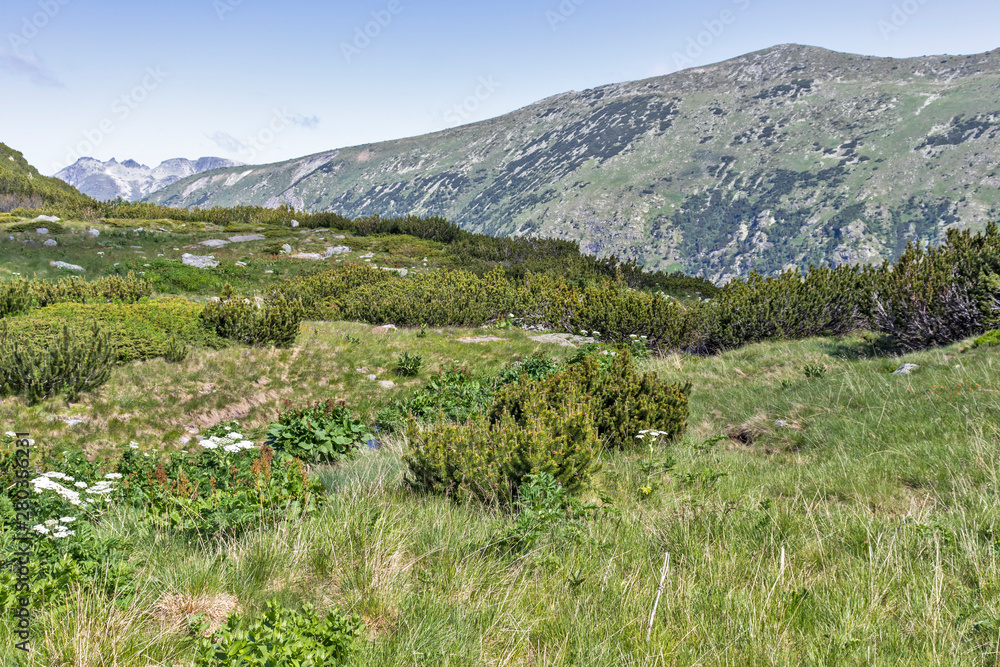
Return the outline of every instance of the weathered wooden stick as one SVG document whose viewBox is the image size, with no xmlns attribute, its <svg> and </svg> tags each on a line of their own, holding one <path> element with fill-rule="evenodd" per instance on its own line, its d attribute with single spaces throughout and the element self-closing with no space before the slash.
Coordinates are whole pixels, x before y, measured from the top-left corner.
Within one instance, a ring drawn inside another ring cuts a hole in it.
<svg viewBox="0 0 1000 667">
<path fill-rule="evenodd" d="M 666 576 L 669 569 L 669 552 L 665 552 L 665 558 L 664 565 L 661 571 L 661 576 L 654 603 L 651 613 L 647 629 L 646 642 L 650 640 L 656 612 L 663 589 Z"/>
</svg>

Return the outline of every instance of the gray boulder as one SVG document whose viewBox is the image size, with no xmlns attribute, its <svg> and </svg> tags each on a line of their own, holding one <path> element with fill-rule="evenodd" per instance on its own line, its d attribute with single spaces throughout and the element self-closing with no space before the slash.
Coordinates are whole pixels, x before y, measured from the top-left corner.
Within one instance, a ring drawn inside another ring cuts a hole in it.
<svg viewBox="0 0 1000 667">
<path fill-rule="evenodd" d="M 49 232 L 48 228 L 40 227 L 36 228 L 35 232 L 38 234 L 43 235 L 47 235 Z"/>
<path fill-rule="evenodd" d="M 290 222 L 290 226 L 293 228 L 294 228 L 298 227 L 300 223 L 296 220 L 292 219 Z"/>
<path fill-rule="evenodd" d="M 348 253 L 352 251 L 351 247 L 345 246 L 328 246 L 325 253 L 325 257 L 330 257 L 334 255 Z"/>
<path fill-rule="evenodd" d="M 229 244 L 229 241 L 224 240 L 220 239 L 210 239 L 203 241 L 199 242 L 199 244 L 205 246 L 213 248 L 220 248 L 225 246 Z"/>
<path fill-rule="evenodd" d="M 322 260 L 326 258 L 325 256 L 318 253 L 312 253 L 302 252 L 290 256 L 293 258 L 313 260 Z"/>
<path fill-rule="evenodd" d="M 200 256 L 184 253 L 181 258 L 182 263 L 186 265 L 201 269 L 218 267 L 219 263 L 212 255 L 206 256 Z"/>
<path fill-rule="evenodd" d="M 228 237 L 229 242 L 246 242 L 262 240 L 266 240 L 266 236 L 259 234 L 248 234 L 244 235 L 239 235 Z"/>
<path fill-rule="evenodd" d="M 51 239 L 46 239 L 48 240 L 44 241 L 43 245 L 48 246 L 57 246 L 58 244 L 57 240 Z"/>
<path fill-rule="evenodd" d="M 902 375 L 909 374 L 915 370 L 920 368 L 920 366 L 915 364 L 909 363 L 905 363 L 892 372 L 894 374 L 900 374 Z"/>
<path fill-rule="evenodd" d="M 59 222 L 61 219 L 55 216 L 40 215 L 31 221 L 33 222 L 48 222 L 52 223 Z"/>
<path fill-rule="evenodd" d="M 282 250 L 281 248 L 280 254 L 287 254 L 291 253 L 292 249 L 290 245 L 291 244 L 286 243 L 282 245 Z"/>
<path fill-rule="evenodd" d="M 100 231 L 96 229 L 91 229 L 86 233 L 91 236 L 96 238 L 100 235 Z"/>
</svg>

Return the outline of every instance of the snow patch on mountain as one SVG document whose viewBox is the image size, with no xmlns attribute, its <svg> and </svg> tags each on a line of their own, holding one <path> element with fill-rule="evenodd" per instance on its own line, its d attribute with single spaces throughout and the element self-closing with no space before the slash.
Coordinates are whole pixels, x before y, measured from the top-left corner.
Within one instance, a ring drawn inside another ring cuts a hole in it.
<svg viewBox="0 0 1000 667">
<path fill-rule="evenodd" d="M 184 178 L 210 170 L 238 166 L 243 163 L 217 157 L 204 157 L 194 160 L 179 158 L 165 160 L 155 167 L 149 167 L 130 159 L 119 162 L 113 158 L 107 162 L 85 156 L 73 164 L 59 171 L 55 176 L 97 200 L 112 200 L 119 197 L 131 201 L 137 201 Z"/>
</svg>

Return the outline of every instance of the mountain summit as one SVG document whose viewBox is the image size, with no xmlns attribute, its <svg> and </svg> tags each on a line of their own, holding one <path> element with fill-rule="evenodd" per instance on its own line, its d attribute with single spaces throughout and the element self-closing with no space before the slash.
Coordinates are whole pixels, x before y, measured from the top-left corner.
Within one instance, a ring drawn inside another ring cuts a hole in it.
<svg viewBox="0 0 1000 667">
<path fill-rule="evenodd" d="M 473 231 L 499 235 L 531 234 L 579 241 L 584 252 L 635 259 L 652 268 L 679 269 L 719 281 L 757 269 L 765 274 L 811 263 L 878 262 L 895 258 L 909 241 L 936 242 L 950 226 L 980 227 L 1000 209 L 1000 50 L 974 55 L 893 59 L 846 54 L 790 43 L 661 77 L 557 95 L 500 117 L 423 136 L 329 151 L 272 165 L 229 168 L 186 178 L 150 196 L 148 200 L 176 206 L 289 205 L 310 211 L 334 210 L 348 216 L 442 215 Z"/>
<path fill-rule="evenodd" d="M 120 162 L 113 158 L 105 162 L 85 156 L 73 164 L 59 171 L 55 176 L 97 200 L 112 200 L 120 197 L 125 200 L 136 201 L 185 177 L 211 170 L 241 165 L 241 163 L 219 157 L 204 157 L 194 161 L 182 158 L 169 159 L 152 168 L 130 159 Z"/>
</svg>

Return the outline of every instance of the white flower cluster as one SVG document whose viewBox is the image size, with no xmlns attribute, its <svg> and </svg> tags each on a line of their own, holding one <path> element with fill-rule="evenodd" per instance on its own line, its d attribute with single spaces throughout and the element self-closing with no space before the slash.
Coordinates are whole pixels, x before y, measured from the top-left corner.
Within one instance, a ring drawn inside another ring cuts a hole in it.
<svg viewBox="0 0 1000 667">
<path fill-rule="evenodd" d="M 224 436 L 210 436 L 201 440 L 200 445 L 206 449 L 215 450 L 221 447 L 226 453 L 237 453 L 246 449 L 252 449 L 256 447 L 253 441 L 245 439 L 243 435 L 234 431 L 230 431 Z"/>
<path fill-rule="evenodd" d="M 632 339 L 639 340 L 639 339 L 643 340 L 647 340 L 648 337 L 644 335 L 642 336 L 638 336 L 635 334 L 630 334 L 630 338 Z"/>
<path fill-rule="evenodd" d="M 77 488 L 86 490 L 86 494 L 97 496 L 105 495 L 112 492 L 114 481 L 108 480 L 102 480 L 92 485 L 82 481 L 77 481 L 72 477 L 56 470 L 46 473 L 30 481 L 36 494 L 46 491 L 53 491 L 75 506 L 88 507 L 91 503 L 96 502 L 99 498 L 87 496 L 81 499 L 79 492 L 54 480 L 61 480 L 68 483 L 72 483 Z M 122 477 L 117 473 L 109 473 L 108 477 L 115 475 Z M 110 502 L 110 498 L 105 497 L 103 502 Z"/>
<path fill-rule="evenodd" d="M 75 534 L 75 532 L 69 528 L 68 524 L 76 520 L 76 518 L 67 516 L 59 519 L 51 519 L 44 522 L 44 524 L 33 525 L 31 529 L 41 534 L 50 534 L 54 538 L 64 538 Z"/>
<path fill-rule="evenodd" d="M 663 436 L 669 435 L 669 433 L 667 432 L 650 429 L 646 429 L 644 430 L 640 430 L 636 438 L 641 440 L 648 436 L 654 439 L 658 437 Z"/>
</svg>

